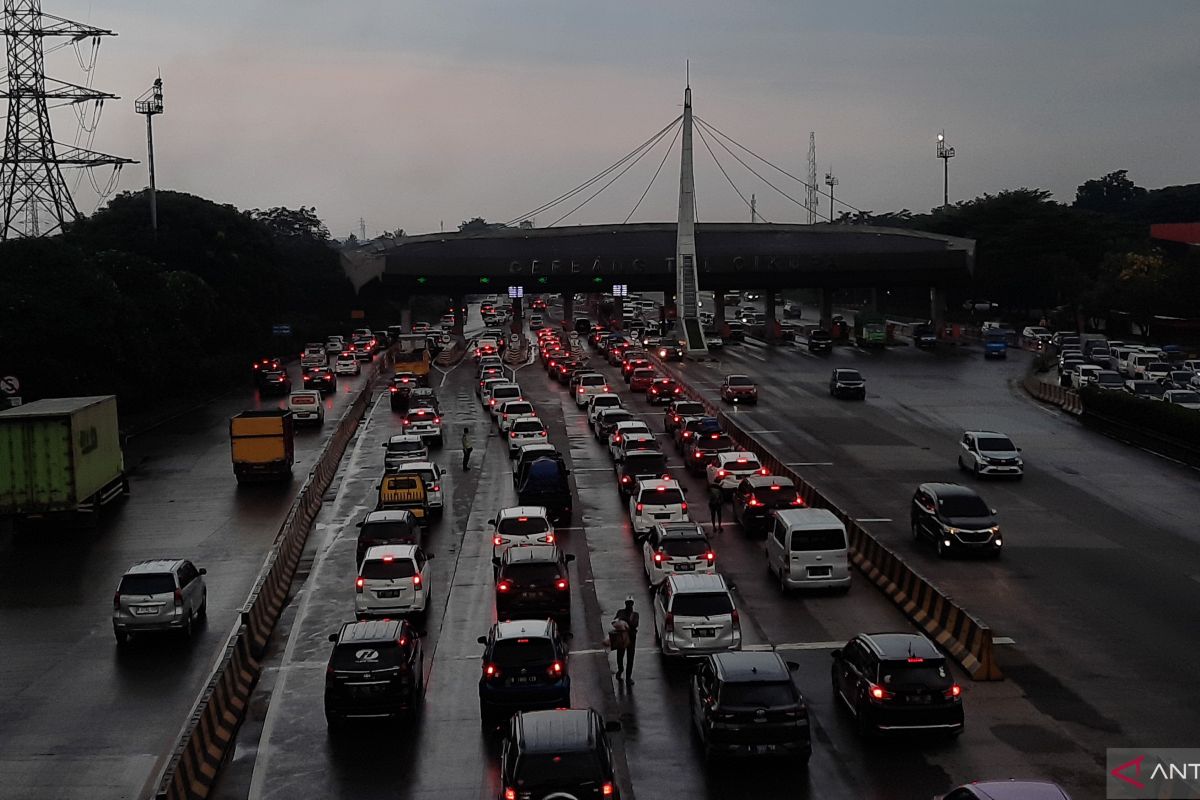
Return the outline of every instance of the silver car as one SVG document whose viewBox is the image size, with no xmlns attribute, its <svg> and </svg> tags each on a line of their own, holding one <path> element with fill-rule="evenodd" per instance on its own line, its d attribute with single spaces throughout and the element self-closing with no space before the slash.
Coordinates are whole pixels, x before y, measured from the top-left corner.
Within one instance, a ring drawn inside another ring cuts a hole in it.
<svg viewBox="0 0 1200 800">
<path fill-rule="evenodd" d="M 114 632 L 118 645 L 125 645 L 133 633 L 168 631 L 180 631 L 190 638 L 196 621 L 205 620 L 207 609 L 207 593 L 204 577 L 206 570 L 195 566 L 187 559 L 158 559 L 139 562 L 130 567 L 122 577 L 114 596 L 112 618 Z"/>
<path fill-rule="evenodd" d="M 722 576 L 718 574 L 699 574 L 685 575 L 673 574 L 666 579 L 656 594 L 653 607 L 656 638 L 663 656 L 696 656 L 728 650 L 741 650 L 742 638 L 739 616 L 731 594 Z"/>
</svg>

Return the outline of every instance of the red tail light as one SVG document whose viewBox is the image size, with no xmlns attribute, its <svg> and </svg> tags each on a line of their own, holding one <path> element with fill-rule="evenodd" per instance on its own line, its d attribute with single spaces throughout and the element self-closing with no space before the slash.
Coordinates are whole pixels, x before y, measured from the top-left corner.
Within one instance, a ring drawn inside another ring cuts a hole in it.
<svg viewBox="0 0 1200 800">
<path fill-rule="evenodd" d="M 441 420 L 442 421 L 440 417 L 435 417 L 434 419 L 434 423 L 437 424 L 441 424 Z"/>
<path fill-rule="evenodd" d="M 563 591 L 567 590 L 569 586 L 568 581 L 564 579 L 560 579 L 556 581 L 555 585 L 558 590 Z"/>
<path fill-rule="evenodd" d="M 644 504 L 640 503 L 636 503 L 635 509 L 636 513 L 642 513 L 644 509 Z"/>
<path fill-rule="evenodd" d="M 946 690 L 944 694 L 947 699 L 952 699 L 960 697 L 962 690 L 961 686 L 957 684 L 953 684 L 950 688 Z"/>
<path fill-rule="evenodd" d="M 503 537 L 497 535 L 494 536 L 492 541 L 494 546 L 498 546 L 502 544 L 506 541 Z"/>
<path fill-rule="evenodd" d="M 540 436 L 547 436 L 547 432 L 544 430 L 542 430 L 538 432 L 539 437 Z"/>
<path fill-rule="evenodd" d="M 419 574 L 415 574 L 412 579 L 414 588 L 420 588 L 422 585 L 422 579 Z"/>
<path fill-rule="evenodd" d="M 769 471 L 768 469 L 764 467 L 759 470 L 759 474 L 765 476 L 769 475 Z"/>
<path fill-rule="evenodd" d="M 515 789 L 511 787 L 506 787 L 504 791 L 504 800 L 517 800 L 517 794 Z"/>
<path fill-rule="evenodd" d="M 665 561 L 669 561 L 671 558 L 662 552 L 654 552 L 653 559 L 656 564 L 660 564 Z"/>
<path fill-rule="evenodd" d="M 491 679 L 500 678 L 501 673 L 499 666 L 493 663 L 489 663 L 484 666 L 483 671 L 486 678 Z"/>
<path fill-rule="evenodd" d="M 180 589 L 176 589 L 173 594 L 175 607 L 182 607 L 183 601 L 182 593 Z"/>
<path fill-rule="evenodd" d="M 615 791 L 614 786 L 612 782 L 605 782 L 601 788 L 603 797 L 610 797 L 614 796 Z"/>
<path fill-rule="evenodd" d="M 798 493 L 791 504 L 794 506 L 804 506 L 805 503 L 802 497 Z"/>
<path fill-rule="evenodd" d="M 697 452 L 694 452 L 693 457 L 697 459 L 700 459 L 704 457 L 703 453 L 699 451 L 695 451 Z"/>
<path fill-rule="evenodd" d="M 546 534 L 546 536 L 542 539 L 547 543 L 554 543 L 556 540 L 554 533 L 551 532 Z"/>
<path fill-rule="evenodd" d="M 870 696 L 873 700 L 880 701 L 891 699 L 894 695 L 893 693 L 875 684 L 869 684 L 869 692 Z"/>
<path fill-rule="evenodd" d="M 687 511 L 688 506 L 686 502 L 682 502 L 684 503 L 681 503 L 681 510 L 685 512 Z"/>
<path fill-rule="evenodd" d="M 715 561 L 715 552 L 711 551 L 705 552 L 705 559 L 710 562 Z"/>
<path fill-rule="evenodd" d="M 735 629 L 740 629 L 740 617 L 739 612 L 734 608 L 731 612 L 731 617 L 732 627 Z"/>
<path fill-rule="evenodd" d="M 749 500 L 747 505 L 750 507 L 762 507 L 764 504 L 755 497 L 751 496 Z"/>
<path fill-rule="evenodd" d="M 513 431 L 511 432 L 510 433 L 510 438 L 515 439 L 517 436 L 517 432 Z"/>
<path fill-rule="evenodd" d="M 501 580 L 497 585 L 497 591 L 502 593 L 510 591 L 512 587 L 512 582 L 508 580 Z"/>
<path fill-rule="evenodd" d="M 120 606 L 120 599 L 121 595 L 119 591 L 114 593 L 113 602 L 113 610 L 119 610 Z"/>
<path fill-rule="evenodd" d="M 626 484 L 627 484 L 631 481 L 630 476 L 626 475 L 621 476 L 621 483 Z"/>
<path fill-rule="evenodd" d="M 556 660 L 550 666 L 547 671 L 553 677 L 557 677 L 563 675 L 564 667 L 561 662 Z"/>
<path fill-rule="evenodd" d="M 402 426 L 409 426 L 411 423 L 410 419 L 404 418 L 402 421 Z"/>
<path fill-rule="evenodd" d="M 356 593 L 362 593 L 364 588 L 365 582 L 364 577 L 358 577 L 355 582 Z"/>
<path fill-rule="evenodd" d="M 432 484 L 430 488 L 431 491 L 440 491 L 440 484 Z"/>
<path fill-rule="evenodd" d="M 622 442 L 622 437 L 620 434 L 616 434 L 613 438 L 614 442 L 618 444 L 621 440 Z"/>
<path fill-rule="evenodd" d="M 722 469 L 720 469 L 717 473 L 717 477 L 719 478 L 723 478 L 727 477 L 728 474 L 726 470 Z"/>
<path fill-rule="evenodd" d="M 664 631 L 668 633 L 674 633 L 674 616 L 673 612 L 667 612 L 664 619 Z"/>
</svg>

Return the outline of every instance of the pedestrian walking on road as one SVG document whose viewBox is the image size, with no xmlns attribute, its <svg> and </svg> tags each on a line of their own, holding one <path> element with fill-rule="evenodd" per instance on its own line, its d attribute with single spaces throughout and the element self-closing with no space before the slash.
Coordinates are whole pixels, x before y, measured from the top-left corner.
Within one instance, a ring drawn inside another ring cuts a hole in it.
<svg viewBox="0 0 1200 800">
<path fill-rule="evenodd" d="M 723 509 L 723 498 L 721 489 L 717 486 L 713 486 L 709 488 L 708 499 L 712 527 L 714 533 L 718 533 L 723 523 L 722 517 Z"/>
<path fill-rule="evenodd" d="M 624 646 L 618 646 L 621 637 L 612 645 L 617 654 L 617 678 L 621 679 L 623 673 L 628 684 L 633 685 L 632 671 L 636 646 L 636 639 L 640 618 L 638 613 L 634 609 L 634 599 L 631 595 L 626 598 L 624 608 L 617 612 L 612 622 L 613 630 L 617 631 L 622 624 L 625 628 L 623 642 Z"/>
<path fill-rule="evenodd" d="M 461 437 L 463 455 L 462 462 L 462 470 L 469 471 L 470 467 L 469 463 L 472 450 L 472 441 L 469 427 L 464 427 L 462 433 L 462 439 Z"/>
</svg>

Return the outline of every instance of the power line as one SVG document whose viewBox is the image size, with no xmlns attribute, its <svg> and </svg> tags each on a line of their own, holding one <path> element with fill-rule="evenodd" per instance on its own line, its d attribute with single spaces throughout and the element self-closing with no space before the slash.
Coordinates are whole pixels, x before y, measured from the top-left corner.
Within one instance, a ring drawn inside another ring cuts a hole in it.
<svg viewBox="0 0 1200 800">
<path fill-rule="evenodd" d="M 809 207 L 803 202 L 791 196 L 776 186 L 748 165 L 732 151 L 718 138 L 717 143 L 745 168 L 777 192 L 802 208 L 808 210 Z M 702 128 L 710 127 L 698 119 Z"/>
<path fill-rule="evenodd" d="M 716 164 L 723 175 L 746 206 L 751 209 L 752 213 L 756 213 L 753 204 L 748 201 L 740 190 L 734 183 L 723 166 L 717 158 L 706 137 L 702 126 L 698 126 L 696 129 L 699 134 L 702 141 Z M 770 220 L 765 221 L 770 222 Z"/>
<path fill-rule="evenodd" d="M 524 219 L 528 219 L 549 209 L 585 190 L 595 183 L 601 180 L 607 175 L 618 168 L 645 148 L 657 143 L 668 130 L 682 119 L 681 114 L 628 154 L 600 173 L 558 197 L 530 211 L 520 215 L 505 223 L 505 226 L 510 226 Z"/>
<path fill-rule="evenodd" d="M 626 224 L 636 211 L 654 183 L 673 149 L 674 145 L 677 140 L 682 129 L 682 124 L 676 130 L 671 142 L 645 190 L 639 198 L 637 202 L 624 220 L 622 224 Z"/>
</svg>

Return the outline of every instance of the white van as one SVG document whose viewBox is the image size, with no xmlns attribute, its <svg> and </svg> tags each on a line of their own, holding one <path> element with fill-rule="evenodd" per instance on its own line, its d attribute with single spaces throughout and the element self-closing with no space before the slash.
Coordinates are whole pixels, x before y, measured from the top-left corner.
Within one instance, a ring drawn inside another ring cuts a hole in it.
<svg viewBox="0 0 1200 800">
<path fill-rule="evenodd" d="M 1127 362 L 1126 374 L 1132 379 L 1138 379 L 1142 377 L 1147 366 L 1160 360 L 1158 355 L 1144 352 L 1131 355 Z"/>
<path fill-rule="evenodd" d="M 289 394 L 287 405 L 288 410 L 292 412 L 293 418 L 296 423 L 308 422 L 319 426 L 323 424 L 324 418 L 324 409 L 320 393 L 316 390 L 297 390 Z"/>
<path fill-rule="evenodd" d="M 848 590 L 851 582 L 846 529 L 840 520 L 827 509 L 800 508 L 773 511 L 766 547 L 768 571 L 778 577 L 781 591 L 786 594 L 790 589 L 803 588 L 836 587 Z"/>
</svg>

